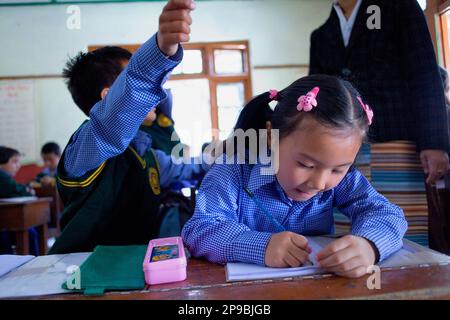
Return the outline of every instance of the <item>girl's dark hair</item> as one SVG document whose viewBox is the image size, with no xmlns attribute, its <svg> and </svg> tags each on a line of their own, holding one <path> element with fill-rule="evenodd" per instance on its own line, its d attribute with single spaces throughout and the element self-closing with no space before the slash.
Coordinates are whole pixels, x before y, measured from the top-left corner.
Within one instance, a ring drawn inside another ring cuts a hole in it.
<svg viewBox="0 0 450 320">
<path fill-rule="evenodd" d="M 269 106 L 271 100 L 269 92 L 261 94 L 250 101 L 243 109 L 234 128 L 239 129 L 247 130 L 251 128 L 256 129 L 262 129 L 266 128 L 266 122 L 271 121 L 273 129 L 279 129 L 279 138 L 282 139 L 296 130 L 305 117 L 311 117 L 321 124 L 332 129 L 336 129 L 345 131 L 350 130 L 359 130 L 364 140 L 367 136 L 369 127 L 367 115 L 361 105 L 357 98 L 361 96 L 351 83 L 333 76 L 323 75 L 311 75 L 297 80 L 286 88 L 279 92 L 276 99 L 278 102 L 273 112 Z M 299 96 L 305 95 L 315 87 L 319 87 L 320 90 L 316 98 L 318 105 L 308 112 L 300 111 L 297 110 L 298 100 Z"/>
<path fill-rule="evenodd" d="M 3 146 L 0 146 L 0 164 L 4 164 L 8 163 L 11 158 L 15 156 L 20 155 L 19 151 L 18 151 L 15 149 Z"/>
</svg>

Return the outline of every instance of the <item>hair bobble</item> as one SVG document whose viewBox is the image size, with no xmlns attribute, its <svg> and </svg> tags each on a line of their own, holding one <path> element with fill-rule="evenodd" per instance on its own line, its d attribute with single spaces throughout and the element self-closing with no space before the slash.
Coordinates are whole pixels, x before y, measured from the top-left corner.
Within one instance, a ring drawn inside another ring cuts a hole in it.
<svg viewBox="0 0 450 320">
<path fill-rule="evenodd" d="M 297 111 L 303 111 L 308 112 L 312 110 L 318 104 L 316 99 L 320 89 L 319 87 L 315 87 L 305 95 L 300 96 L 298 99 Z"/>
<path fill-rule="evenodd" d="M 369 106 L 369 105 L 363 103 L 362 98 L 358 96 L 357 99 L 361 105 L 366 114 L 368 121 L 368 123 L 369 127 L 372 123 L 372 121 L 374 114 L 372 110 Z"/>
<path fill-rule="evenodd" d="M 278 101 L 279 95 L 278 91 L 275 89 L 270 89 L 269 92 L 269 98 L 273 101 Z"/>
</svg>

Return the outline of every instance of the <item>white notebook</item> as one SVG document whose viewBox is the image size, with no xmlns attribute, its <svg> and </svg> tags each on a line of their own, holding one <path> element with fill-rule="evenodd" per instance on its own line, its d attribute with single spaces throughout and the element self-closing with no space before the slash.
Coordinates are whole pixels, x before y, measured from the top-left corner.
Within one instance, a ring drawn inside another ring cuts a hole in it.
<svg viewBox="0 0 450 320">
<path fill-rule="evenodd" d="M 29 261 L 17 268 L 11 271 L 0 278 L 0 298 L 11 298 L 46 295 L 65 293 L 71 292 L 70 291 L 62 289 L 61 284 L 68 279 L 68 269 L 72 266 L 80 266 L 86 260 L 90 253 L 73 253 L 67 254 L 52 255 L 33 257 Z"/>
<path fill-rule="evenodd" d="M 19 267 L 24 264 L 36 257 L 35 256 L 29 255 L 0 255 L 0 277 Z"/>
<path fill-rule="evenodd" d="M 227 263 L 226 268 L 226 281 L 241 281 L 280 278 L 298 277 L 316 275 L 327 273 L 326 271 L 317 266 L 317 262 L 313 260 L 311 263 L 305 266 L 294 268 L 271 268 L 253 264 L 239 263 Z M 427 264 L 450 264 L 450 256 L 445 255 L 425 247 L 419 245 L 408 240 L 404 239 L 404 247 L 378 265 L 382 268 L 390 268 L 410 266 L 417 266 Z M 319 251 L 336 238 L 331 236 L 329 237 L 308 237 L 308 242 L 312 249 L 311 258 L 316 256 Z"/>
</svg>

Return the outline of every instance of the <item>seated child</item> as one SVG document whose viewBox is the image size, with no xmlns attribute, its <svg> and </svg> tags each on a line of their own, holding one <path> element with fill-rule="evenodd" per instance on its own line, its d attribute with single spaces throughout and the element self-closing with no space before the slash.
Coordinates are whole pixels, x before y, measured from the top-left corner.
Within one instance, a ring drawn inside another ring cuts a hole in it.
<svg viewBox="0 0 450 320">
<path fill-rule="evenodd" d="M 18 150 L 3 146 L 0 146 L 0 198 L 9 198 L 14 197 L 29 196 L 34 195 L 34 190 L 28 186 L 17 183 L 13 178 L 17 173 L 21 167 L 20 160 L 21 156 Z"/>
<path fill-rule="evenodd" d="M 44 145 L 41 149 L 41 156 L 43 160 L 44 164 L 44 168 L 42 172 L 37 175 L 35 181 L 39 183 L 43 186 L 55 186 L 55 179 L 57 171 L 57 167 L 60 159 L 61 153 L 60 148 L 58 144 L 54 142 L 49 142 Z"/>
<path fill-rule="evenodd" d="M 149 134 L 152 138 L 152 148 L 162 151 L 168 155 L 172 155 L 177 158 L 186 157 L 189 155 L 189 150 L 186 145 L 182 145 L 179 137 L 175 130 L 174 123 L 172 117 L 173 97 L 170 89 L 165 89 L 167 97 L 159 103 L 156 109 L 156 119 L 151 125 L 142 125 L 141 130 Z M 197 185 L 203 176 L 202 174 L 198 174 L 190 179 L 173 181 L 169 187 L 169 190 L 178 191 L 186 187 L 192 187 Z M 187 151 L 186 154 L 182 152 Z"/>
<path fill-rule="evenodd" d="M 152 136 L 152 147 L 155 149 L 160 150 L 164 152 L 168 155 L 170 155 L 174 147 L 181 142 L 179 138 L 171 140 L 174 132 L 175 132 L 174 123 L 172 117 L 172 107 L 173 99 L 172 94 L 170 89 L 165 89 L 167 97 L 159 103 L 156 109 L 156 120 L 150 125 L 146 125 L 142 126 L 142 130 L 148 133 Z M 182 156 L 182 152 L 180 152 L 178 156 Z"/>
<path fill-rule="evenodd" d="M 218 263 L 237 262 L 251 263 L 272 267 L 297 267 L 308 261 L 311 251 L 306 236 L 334 233 L 333 206 L 337 208 L 351 219 L 351 234 L 335 240 L 322 250 L 316 257 L 321 267 L 344 277 L 359 277 L 367 273 L 367 267 L 383 260 L 401 248 L 407 224 L 402 210 L 377 192 L 373 188 L 361 173 L 351 167 L 372 122 L 373 113 L 350 83 L 331 76 L 315 75 L 297 80 L 281 92 L 271 91 L 257 96 L 245 106 L 238 120 L 239 126 L 244 129 L 266 128 L 270 131 L 267 144 L 273 145 L 272 155 L 275 160 L 275 172 L 269 173 L 262 170 L 268 167 L 259 161 L 254 164 L 236 164 L 232 157 L 222 156 L 233 161 L 213 165 L 205 177 L 198 193 L 195 213 L 182 229 L 182 237 L 189 251 L 196 257 L 204 257 L 210 261 Z M 268 110 L 271 99 L 278 102 L 273 114 Z M 278 132 L 279 141 L 270 141 L 276 138 Z"/>
<path fill-rule="evenodd" d="M 159 232 L 157 215 L 159 210 L 161 189 L 175 179 L 184 179 L 201 172 L 201 166 L 196 164 L 176 164 L 163 152 L 151 148 L 152 137 L 141 130 L 141 125 L 147 125 L 156 119 L 155 108 L 167 96 L 162 86 L 168 75 L 181 61 L 183 50 L 179 43 L 189 39 L 190 12 L 194 7 L 192 0 L 180 1 L 171 0 L 164 8 L 160 18 L 159 31 L 138 49 L 132 57 L 127 50 L 115 47 L 106 47 L 87 53 L 81 53 L 69 62 L 64 74 L 68 81 L 68 87 L 76 104 L 90 119 L 84 122 L 71 138 L 62 155 L 58 168 L 57 186 L 65 208 L 61 220 L 62 233 L 50 250 L 50 254 L 70 252 L 91 251 L 98 245 L 115 245 L 146 244 Z"/>
<path fill-rule="evenodd" d="M 0 198 L 7 198 L 29 196 L 34 195 L 34 190 L 27 186 L 17 183 L 13 178 L 17 173 L 21 167 L 20 160 L 21 155 L 17 150 L 4 146 L 0 146 Z M 12 254 L 12 245 L 14 242 L 13 236 L 8 232 L 0 232 L 0 254 Z M 38 255 L 38 236 L 37 231 L 33 228 L 29 229 L 30 254 Z"/>
</svg>

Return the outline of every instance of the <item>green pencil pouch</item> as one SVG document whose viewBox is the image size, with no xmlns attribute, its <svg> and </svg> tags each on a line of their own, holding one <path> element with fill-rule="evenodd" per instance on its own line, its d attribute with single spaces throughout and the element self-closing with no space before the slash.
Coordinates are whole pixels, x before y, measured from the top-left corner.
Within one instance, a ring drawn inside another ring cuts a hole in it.
<svg viewBox="0 0 450 320">
<path fill-rule="evenodd" d="M 145 282 L 143 270 L 143 260 L 147 249 L 147 245 L 134 245 L 130 246 L 97 246 L 94 251 L 79 268 L 71 275 L 67 281 L 62 284 L 62 288 L 78 292 L 82 292 L 86 295 L 103 295 L 106 290 L 142 290 L 145 286 Z"/>
</svg>

